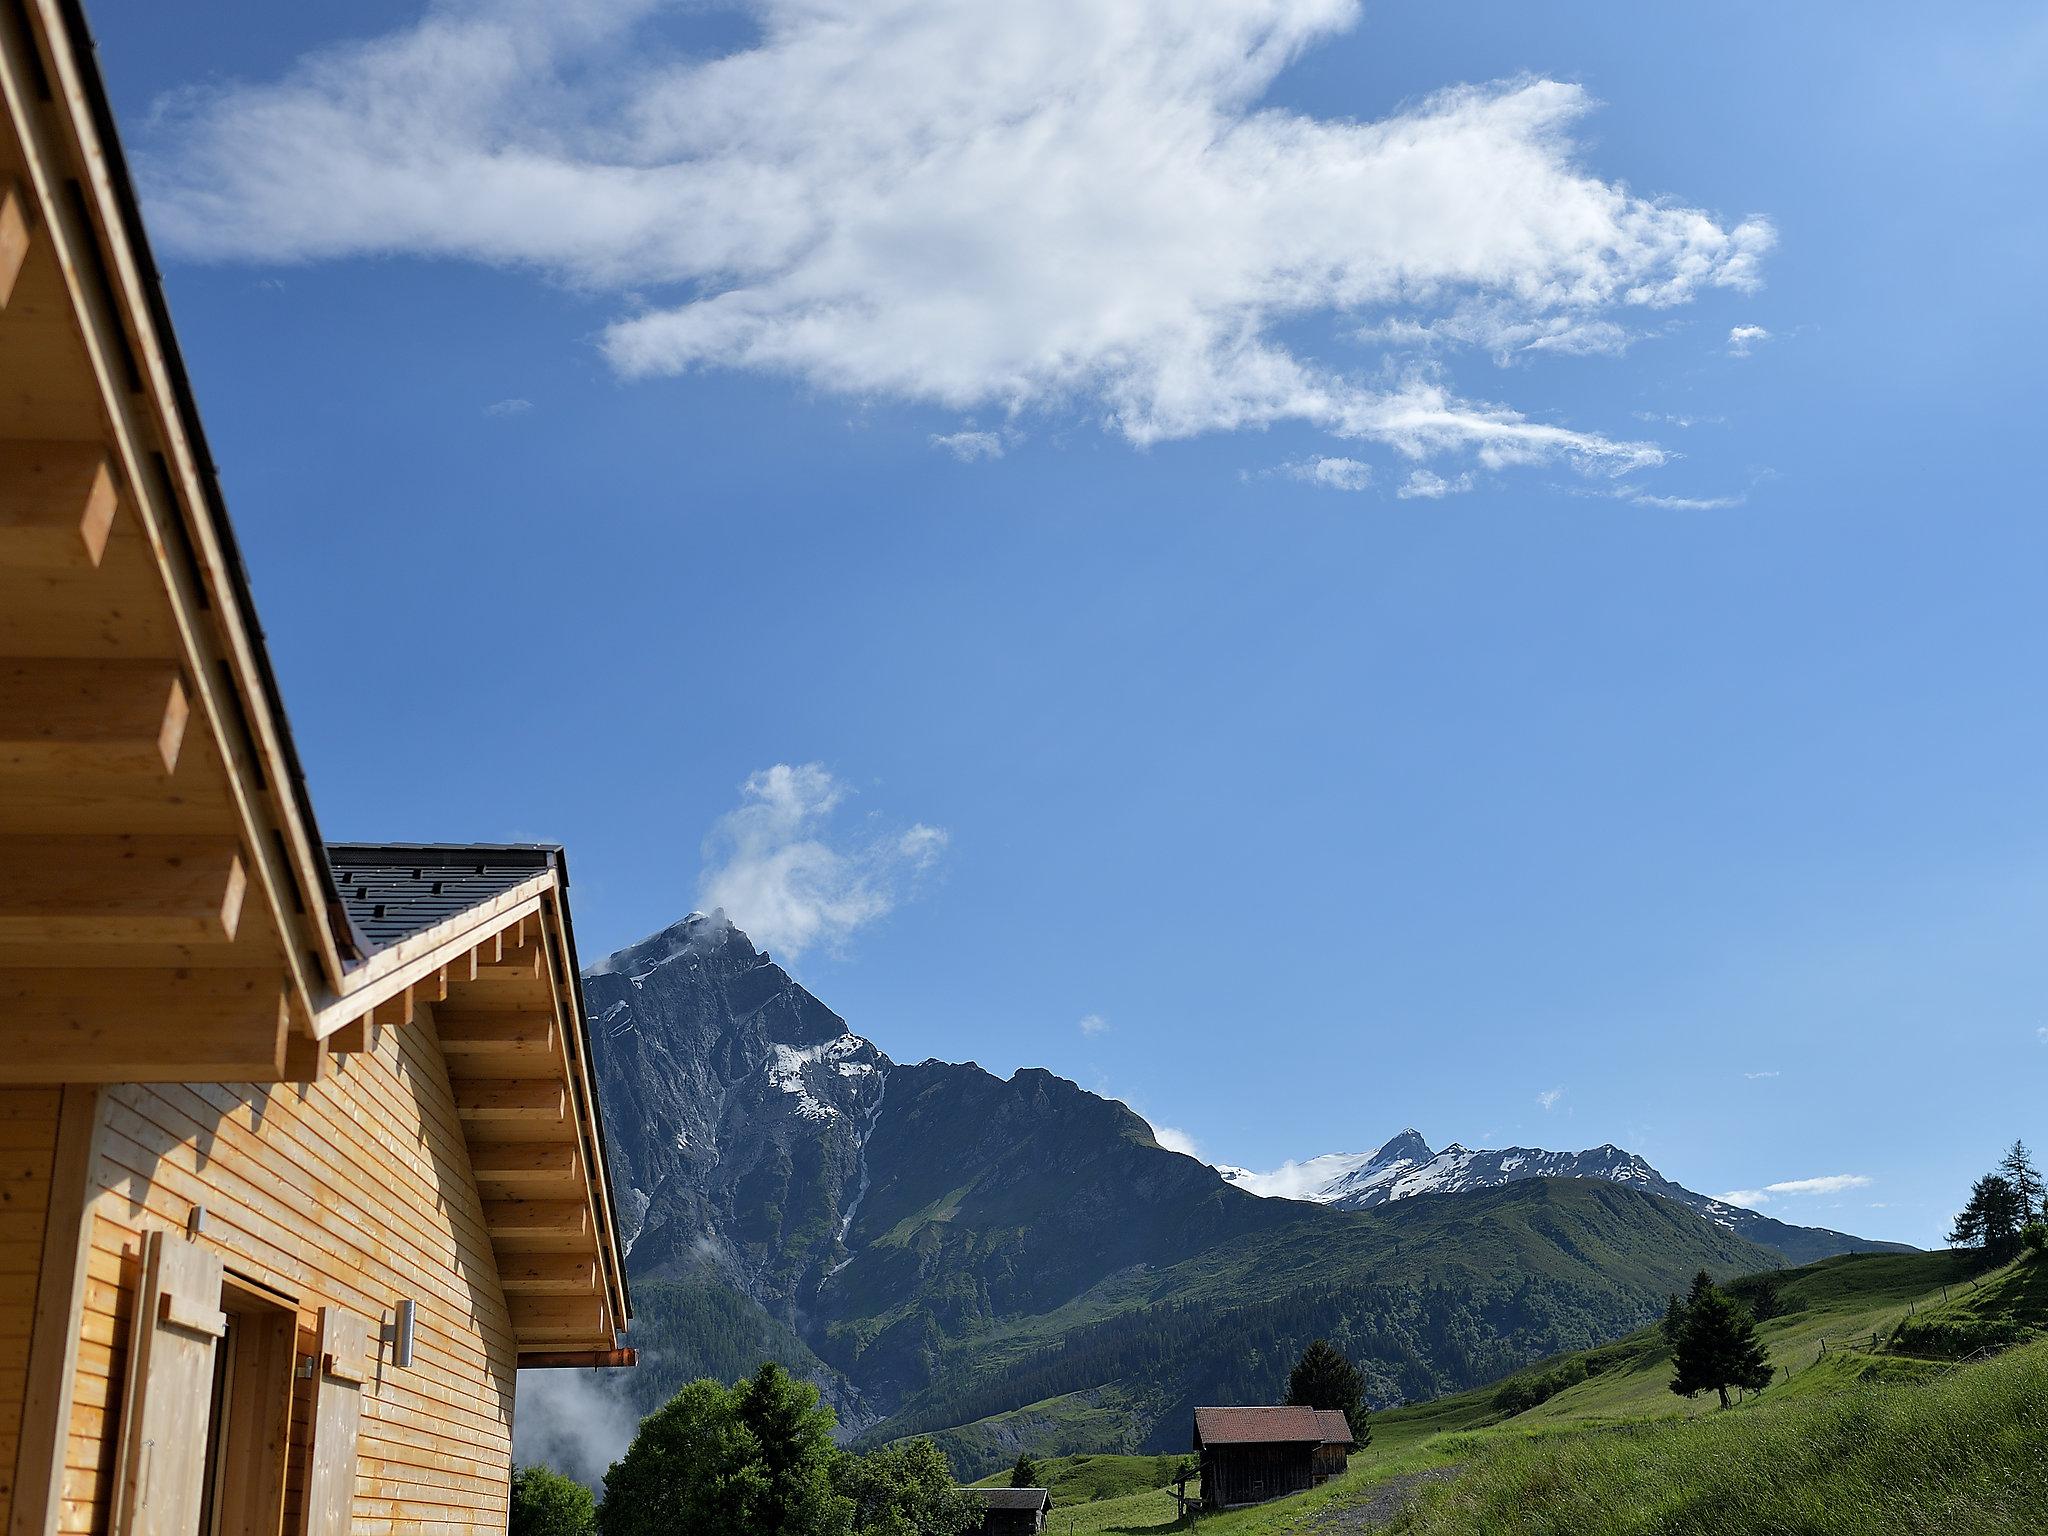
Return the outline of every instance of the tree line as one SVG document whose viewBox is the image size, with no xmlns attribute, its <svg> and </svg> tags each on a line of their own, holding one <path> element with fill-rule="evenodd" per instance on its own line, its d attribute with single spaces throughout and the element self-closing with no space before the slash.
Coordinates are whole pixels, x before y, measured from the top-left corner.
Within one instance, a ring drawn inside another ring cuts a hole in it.
<svg viewBox="0 0 2048 1536">
<path fill-rule="evenodd" d="M 2001 1263 L 2016 1256 L 2023 1244 L 2039 1250 L 2048 1249 L 2048 1193 L 2024 1143 L 2016 1140 L 1995 1169 L 1976 1180 L 1967 1203 L 1956 1219 L 1948 1238 L 1951 1246 L 1979 1249 L 1988 1263 Z"/>
<path fill-rule="evenodd" d="M 929 1439 L 906 1440 L 860 1455 L 834 1444 L 835 1416 L 813 1387 L 771 1362 L 731 1386 L 707 1378 L 691 1382 L 642 1422 L 625 1454 L 605 1474 L 602 1497 L 546 1467 L 522 1467 L 514 1477 L 508 1536 L 729 1536 L 743 1532 L 767 1536 L 961 1536 L 980 1527 L 980 1505 L 957 1488 L 945 1457 Z"/>
</svg>

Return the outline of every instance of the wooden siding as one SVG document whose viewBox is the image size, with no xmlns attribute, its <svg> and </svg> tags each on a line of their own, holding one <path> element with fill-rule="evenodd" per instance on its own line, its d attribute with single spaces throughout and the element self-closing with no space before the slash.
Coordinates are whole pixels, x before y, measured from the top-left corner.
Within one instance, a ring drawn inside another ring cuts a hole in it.
<svg viewBox="0 0 2048 1536">
<path fill-rule="evenodd" d="M 19 1453 L 32 1318 L 40 1270 L 61 1096 L 58 1088 L 0 1088 L 0 1531 L 9 1523 Z"/>
<path fill-rule="evenodd" d="M 300 1352 L 314 1354 L 320 1307 L 339 1308 L 367 1320 L 371 1342 L 369 1379 L 363 1383 L 352 1513 L 354 1531 L 406 1536 L 503 1531 L 507 1518 L 515 1349 L 510 1322 L 441 1051 L 429 1022 L 371 1030 L 366 1049 L 334 1060 L 320 1082 L 282 1085 L 122 1085 L 106 1090 L 95 1149 L 92 1239 L 59 1529 L 76 1534 L 108 1530 L 119 1412 L 143 1233 L 152 1227 L 184 1231 L 196 1204 L 207 1212 L 198 1241 L 220 1254 L 228 1271 L 282 1294 L 298 1307 Z M 300 1530 L 315 1383 L 295 1382 L 284 1532 Z M 378 1333 L 407 1296 L 418 1302 L 414 1365 L 396 1370 Z"/>
</svg>

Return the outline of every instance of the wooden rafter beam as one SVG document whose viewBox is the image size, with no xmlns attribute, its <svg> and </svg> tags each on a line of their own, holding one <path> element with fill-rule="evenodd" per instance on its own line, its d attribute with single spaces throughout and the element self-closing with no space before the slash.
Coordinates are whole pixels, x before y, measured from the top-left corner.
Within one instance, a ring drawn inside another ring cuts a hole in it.
<svg viewBox="0 0 2048 1536">
<path fill-rule="evenodd" d="M 172 971 L 37 969 L 0 970 L 0 1081 L 13 1082 L 279 1081 L 285 1066 L 288 1008 L 281 975 L 275 970 L 196 969 Z"/>
<path fill-rule="evenodd" d="M 452 1060 L 482 1057 L 515 1057 L 542 1060 L 555 1058 L 558 1048 L 554 1018 L 547 1012 L 474 1012 L 445 1008 L 435 1010 L 435 1026 L 445 1055 Z"/>
<path fill-rule="evenodd" d="M 523 1343 L 560 1340 L 591 1343 L 611 1341 L 604 1306 L 600 1297 L 523 1294 L 515 1293 L 507 1298 L 514 1333 Z"/>
<path fill-rule="evenodd" d="M 541 1189 L 573 1190 L 580 1194 L 581 1168 L 573 1142 L 475 1142 L 470 1148 L 472 1168 L 479 1185 L 488 1192 L 519 1194 Z"/>
<path fill-rule="evenodd" d="M 514 1122 L 559 1123 L 565 1118 L 566 1094 L 560 1082 L 551 1080 L 461 1079 L 452 1083 L 458 1116 L 466 1122 Z"/>
<path fill-rule="evenodd" d="M 118 506 L 118 493 L 108 459 L 100 444 L 67 442 L 0 442 L 0 568 L 57 571 L 97 567 L 103 558 Z"/>
<path fill-rule="evenodd" d="M 238 846 L 231 838 L 19 836 L 0 838 L 0 943 L 231 943 L 236 936 L 248 883 Z"/>
<path fill-rule="evenodd" d="M 6 309 L 21 269 L 26 260 L 31 242 L 29 209 L 24 192 L 18 181 L 0 179 L 0 312 Z"/>
<path fill-rule="evenodd" d="M 583 1254 L 530 1253 L 513 1255 L 501 1260 L 499 1266 L 501 1285 L 508 1294 L 595 1295 L 599 1276 L 595 1260 Z"/>
<path fill-rule="evenodd" d="M 589 1231 L 588 1205 L 583 1200 L 543 1200 L 505 1199 L 484 1201 L 483 1212 L 485 1224 L 494 1239 L 582 1239 Z"/>
<path fill-rule="evenodd" d="M 191 709 L 177 667 L 164 662 L 97 662 L 0 660 L 0 774 L 77 774 L 170 776 L 175 771 Z"/>
</svg>

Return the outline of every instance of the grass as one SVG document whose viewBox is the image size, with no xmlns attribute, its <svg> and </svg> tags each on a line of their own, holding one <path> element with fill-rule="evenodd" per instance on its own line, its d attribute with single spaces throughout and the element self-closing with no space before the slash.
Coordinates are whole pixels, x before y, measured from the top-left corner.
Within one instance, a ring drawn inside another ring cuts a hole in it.
<svg viewBox="0 0 2048 1536">
<path fill-rule="evenodd" d="M 1106 1501 L 1159 1490 L 1169 1484 L 1177 1467 L 1186 1457 L 1179 1455 L 1146 1455 L 1086 1454 L 1037 1459 L 1041 1483 L 1052 1493 L 1056 1505 L 1061 1507 Z M 1010 1473 L 1006 1470 L 982 1480 L 975 1487 L 1008 1487 Z"/>
<path fill-rule="evenodd" d="M 1786 1536 L 1968 1536 L 2048 1527 L 2048 1338 L 1967 1367 L 1867 1348 L 1874 1333 L 1883 1345 L 1904 1321 L 2020 1318 L 2048 1332 L 2048 1261 L 2024 1262 L 1971 1280 L 1964 1260 L 1947 1254 L 1847 1256 L 1780 1274 L 1785 1313 L 1759 1328 L 1775 1363 L 1792 1374 L 1729 1413 L 1669 1393 L 1670 1362 L 1654 1328 L 1581 1354 L 1588 1378 L 1522 1414 L 1505 1414 L 1492 1402 L 1497 1385 L 1374 1416 L 1372 1444 L 1354 1456 L 1345 1474 L 1311 1493 L 1255 1508 L 1200 1517 L 1199 1536 L 1290 1536 L 1310 1530 L 1317 1513 L 1365 1500 L 1389 1477 L 1453 1465 L 1466 1468 L 1453 1483 L 1423 1490 L 1399 1531 L 1423 1536 L 1696 1536 L 1710 1532 Z M 1055 1497 L 1053 1536 L 1161 1536 L 1190 1529 L 1165 1488 L 1127 1489 L 1151 1462 L 1169 1472 L 1178 1457 L 1061 1457 L 1056 1465 L 1098 1464 L 1087 1500 Z"/>
<path fill-rule="evenodd" d="M 1453 1482 L 1427 1489 L 1392 1530 L 1406 1536 L 1715 1536 L 1752 1532 L 1809 1536 L 1982 1536 L 2048 1528 L 2048 1345 L 2035 1344 L 1988 1362 L 1908 1386 L 1852 1384 L 1826 1396 L 1761 1400 L 1696 1422 L 1655 1422 L 1591 1432 L 1475 1438 L 1469 1467 Z"/>
</svg>

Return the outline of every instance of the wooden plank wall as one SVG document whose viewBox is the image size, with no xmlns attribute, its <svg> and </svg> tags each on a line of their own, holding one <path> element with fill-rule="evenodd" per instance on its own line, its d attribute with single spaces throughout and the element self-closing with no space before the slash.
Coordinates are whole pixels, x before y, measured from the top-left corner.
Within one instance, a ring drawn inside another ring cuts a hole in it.
<svg viewBox="0 0 2048 1536">
<path fill-rule="evenodd" d="M 4 1529 L 10 1516 L 24 1400 L 31 1322 L 41 1263 L 61 1088 L 0 1088 L 0 1529 Z"/>
<path fill-rule="evenodd" d="M 122 1085 L 108 1090 L 95 1152 L 93 1234 L 60 1529 L 71 1534 L 106 1531 L 115 1451 L 119 1394 L 138 1272 L 141 1233 L 152 1225 L 184 1230 L 194 1204 L 207 1209 L 200 1241 L 219 1249 L 228 1269 L 291 1296 L 299 1307 L 301 1353 L 311 1353 L 319 1306 L 345 1307 L 369 1320 L 374 1352 L 372 1379 L 365 1383 L 353 1509 L 354 1531 L 399 1536 L 503 1533 L 507 1519 L 515 1345 L 445 1066 L 430 1022 L 374 1029 L 370 1049 L 334 1060 L 321 1082 L 279 1085 Z M 298 1382 L 293 1410 L 293 1454 L 284 1530 L 298 1531 L 311 1384 Z M 414 1365 L 398 1370 L 376 1337 L 404 1296 L 418 1302 Z"/>
</svg>

